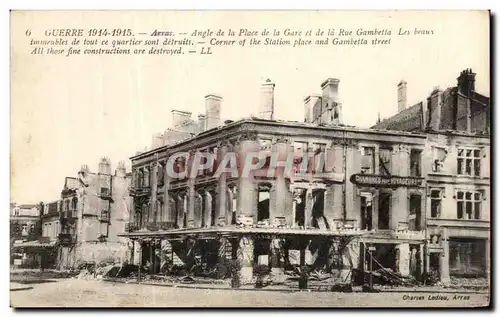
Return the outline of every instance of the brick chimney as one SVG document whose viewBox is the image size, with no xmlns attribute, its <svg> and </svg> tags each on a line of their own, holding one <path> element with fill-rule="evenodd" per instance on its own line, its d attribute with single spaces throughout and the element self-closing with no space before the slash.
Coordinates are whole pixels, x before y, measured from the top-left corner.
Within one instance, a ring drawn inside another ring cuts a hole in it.
<svg viewBox="0 0 500 317">
<path fill-rule="evenodd" d="M 186 121 L 190 121 L 192 113 L 187 111 L 176 110 L 172 110 L 172 125 L 174 130 L 181 130 L 183 125 Z"/>
<path fill-rule="evenodd" d="M 428 121 L 427 127 L 432 130 L 439 130 L 441 125 L 441 113 L 442 95 L 442 91 L 439 87 L 435 87 L 427 99 L 427 103 Z"/>
<path fill-rule="evenodd" d="M 198 117 L 198 124 L 199 132 L 201 132 L 205 131 L 206 117 L 206 115 L 204 114 L 199 114 Z"/>
<path fill-rule="evenodd" d="M 98 173 L 100 174 L 104 174 L 111 175 L 111 163 L 109 158 L 107 157 L 102 157 L 100 160 L 99 164 Z"/>
<path fill-rule="evenodd" d="M 125 163 L 124 161 L 120 161 L 119 160 L 118 165 L 115 171 L 115 176 L 124 177 L 126 176 L 126 170 Z"/>
<path fill-rule="evenodd" d="M 274 89 L 275 85 L 269 78 L 263 83 L 261 84 L 260 95 L 259 115 L 258 117 L 262 119 L 269 120 L 273 120 L 274 116 Z"/>
<path fill-rule="evenodd" d="M 304 122 L 309 123 L 313 123 L 315 122 L 317 118 L 315 116 L 314 110 L 314 106 L 319 102 L 321 101 L 321 96 L 317 94 L 313 94 L 304 98 Z"/>
<path fill-rule="evenodd" d="M 221 125 L 220 118 L 221 106 L 222 96 L 215 94 L 209 94 L 205 96 L 205 108 L 206 112 L 205 117 L 205 130 L 209 130 L 213 128 L 217 127 Z"/>
<path fill-rule="evenodd" d="M 472 69 L 466 69 L 461 72 L 459 77 L 457 79 L 457 86 L 460 93 L 466 96 L 470 96 L 471 92 L 476 90 L 475 89 L 475 79 L 476 73 L 473 73 Z"/>
<path fill-rule="evenodd" d="M 341 121 L 341 116 L 342 108 L 340 99 L 339 94 L 339 84 L 340 80 L 333 78 L 329 78 L 321 84 L 322 94 L 322 108 L 321 123 L 330 124 L 340 124 L 342 120 Z"/>
<path fill-rule="evenodd" d="M 87 164 L 82 164 L 80 169 L 79 173 L 85 174 L 90 173 L 90 172 L 89 168 Z"/>
<path fill-rule="evenodd" d="M 152 136 L 152 140 L 151 149 L 155 149 L 160 147 L 164 145 L 163 142 L 164 144 L 163 138 L 163 134 L 161 133 L 157 133 Z"/>
<path fill-rule="evenodd" d="M 398 108 L 398 112 L 400 112 L 405 109 L 406 109 L 407 105 L 407 82 L 403 80 L 402 80 L 398 83 L 397 88 L 397 92 Z"/>
</svg>

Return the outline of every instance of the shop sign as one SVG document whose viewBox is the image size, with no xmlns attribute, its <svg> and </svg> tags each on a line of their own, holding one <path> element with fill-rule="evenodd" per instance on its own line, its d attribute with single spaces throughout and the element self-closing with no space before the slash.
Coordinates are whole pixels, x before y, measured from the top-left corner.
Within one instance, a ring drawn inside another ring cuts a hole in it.
<svg viewBox="0 0 500 317">
<path fill-rule="evenodd" d="M 408 177 L 388 175 L 359 174 L 353 174 L 350 178 L 351 182 L 359 186 L 382 187 L 421 187 L 423 183 L 423 178 L 413 177 Z"/>
</svg>

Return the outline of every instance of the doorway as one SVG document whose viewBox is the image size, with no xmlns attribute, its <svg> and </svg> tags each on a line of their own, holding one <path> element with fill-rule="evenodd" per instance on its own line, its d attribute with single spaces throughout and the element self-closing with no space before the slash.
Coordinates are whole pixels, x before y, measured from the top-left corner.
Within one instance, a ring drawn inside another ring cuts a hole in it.
<svg viewBox="0 0 500 317">
<path fill-rule="evenodd" d="M 378 224 L 378 228 L 384 230 L 385 230 L 389 229 L 390 217 L 391 193 L 380 193 L 379 198 L 379 203 Z"/>
</svg>

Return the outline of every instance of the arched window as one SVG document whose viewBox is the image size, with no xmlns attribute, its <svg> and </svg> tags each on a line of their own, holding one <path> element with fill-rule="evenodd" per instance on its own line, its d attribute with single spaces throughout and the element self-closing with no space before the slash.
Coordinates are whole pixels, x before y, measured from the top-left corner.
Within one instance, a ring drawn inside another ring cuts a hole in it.
<svg viewBox="0 0 500 317">
<path fill-rule="evenodd" d="M 145 203 L 142 206 L 142 222 L 148 222 L 149 220 L 149 204 Z"/>
<path fill-rule="evenodd" d="M 71 205 L 72 213 L 73 217 L 77 217 L 77 213 L 78 199 L 77 197 L 73 197 L 72 202 L 72 207 Z"/>
<path fill-rule="evenodd" d="M 169 210 L 171 217 L 172 221 L 177 225 L 179 225 L 178 222 L 178 218 L 176 204 L 174 199 L 170 197 L 169 200 Z"/>
<path fill-rule="evenodd" d="M 71 217 L 70 202 L 70 200 L 68 199 L 64 201 L 65 206 L 64 204 L 64 209 L 68 218 Z"/>
<path fill-rule="evenodd" d="M 136 181 L 136 185 L 138 188 L 143 187 L 143 181 L 144 181 L 143 177 L 143 173 L 141 169 L 140 168 L 137 172 Z"/>
<path fill-rule="evenodd" d="M 163 203 L 160 201 L 156 201 L 156 221 L 160 222 L 163 221 Z"/>
<path fill-rule="evenodd" d="M 145 187 L 149 187 L 150 185 L 150 173 L 148 168 L 145 168 L 143 178 L 143 186 Z"/>
<path fill-rule="evenodd" d="M 157 175 L 157 182 L 159 186 L 163 186 L 164 183 L 165 165 L 163 162 L 161 162 L 158 164 Z"/>
</svg>

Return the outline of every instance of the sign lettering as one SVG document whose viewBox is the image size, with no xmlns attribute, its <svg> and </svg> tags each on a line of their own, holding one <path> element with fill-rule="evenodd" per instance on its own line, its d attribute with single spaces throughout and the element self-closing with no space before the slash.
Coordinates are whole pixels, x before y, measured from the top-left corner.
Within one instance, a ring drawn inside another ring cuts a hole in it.
<svg viewBox="0 0 500 317">
<path fill-rule="evenodd" d="M 363 174 L 353 174 L 350 179 L 352 183 L 357 185 L 361 185 L 377 187 L 418 187 L 422 186 L 423 178 L 409 177 L 381 175 Z"/>
</svg>

